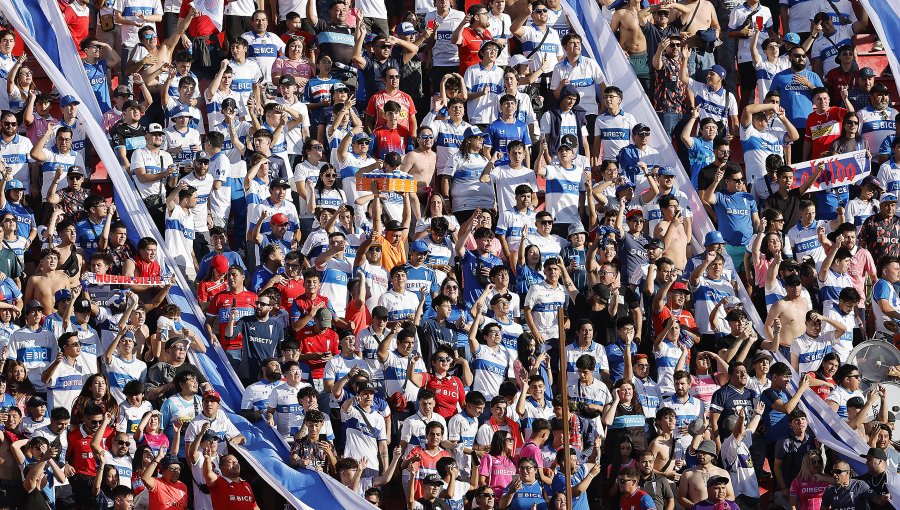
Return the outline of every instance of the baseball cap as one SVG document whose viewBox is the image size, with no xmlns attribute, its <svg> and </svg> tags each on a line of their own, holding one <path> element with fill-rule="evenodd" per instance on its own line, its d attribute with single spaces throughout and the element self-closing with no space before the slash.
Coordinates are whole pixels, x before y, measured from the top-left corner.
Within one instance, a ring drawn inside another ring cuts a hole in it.
<svg viewBox="0 0 900 510">
<path fill-rule="evenodd" d="M 650 127 L 642 123 L 638 123 L 632 128 L 631 132 L 633 135 L 638 133 L 645 132 L 649 133 L 651 131 Z"/>
<path fill-rule="evenodd" d="M 377 306 L 372 309 L 371 313 L 373 317 L 385 319 L 389 318 L 389 312 L 387 308 L 383 306 Z"/>
<path fill-rule="evenodd" d="M 190 117 L 191 115 L 190 111 L 188 107 L 183 105 L 177 105 L 172 111 L 171 118 L 186 117 L 184 116 Z"/>
<path fill-rule="evenodd" d="M 887 87 L 882 83 L 875 83 L 870 90 L 870 94 L 889 94 L 889 91 Z"/>
<path fill-rule="evenodd" d="M 487 135 L 481 129 L 476 126 L 471 126 L 464 131 L 464 138 L 475 137 L 483 137 Z"/>
<path fill-rule="evenodd" d="M 729 479 L 724 476 L 711 476 L 706 484 L 708 488 L 715 485 L 724 484 L 729 484 Z"/>
<path fill-rule="evenodd" d="M 283 213 L 277 213 L 270 218 L 270 224 L 277 225 L 282 225 L 289 222 L 289 220 L 287 215 Z"/>
<path fill-rule="evenodd" d="M 67 299 L 72 299 L 73 295 L 69 289 L 61 289 L 56 291 L 54 295 L 54 299 L 56 302 Z"/>
<path fill-rule="evenodd" d="M 861 185 L 869 185 L 875 187 L 880 190 L 884 190 L 884 186 L 879 179 L 875 177 L 870 175 L 862 180 Z"/>
<path fill-rule="evenodd" d="M 635 186 L 629 182 L 626 182 L 626 183 L 618 185 L 615 190 L 616 194 L 617 194 L 622 191 L 629 190 L 634 190 Z"/>
<path fill-rule="evenodd" d="M 609 302 L 611 295 L 610 289 L 607 285 L 603 284 L 598 284 L 591 288 L 596 296 L 605 303 Z"/>
<path fill-rule="evenodd" d="M 725 241 L 722 235 L 719 231 L 709 231 L 705 236 L 704 247 L 708 247 L 715 244 L 725 244 Z"/>
<path fill-rule="evenodd" d="M 207 430 L 204 434 L 201 439 L 201 443 L 204 442 L 213 441 L 218 442 L 219 440 L 219 436 L 214 432 L 210 430 Z"/>
<path fill-rule="evenodd" d="M 180 464 L 177 456 L 172 454 L 166 454 L 160 461 L 159 465 L 163 470 L 174 464 Z"/>
<path fill-rule="evenodd" d="M 797 45 L 799 45 L 801 41 L 801 40 L 798 34 L 793 32 L 790 32 L 785 35 L 783 39 L 786 43 Z"/>
<path fill-rule="evenodd" d="M 863 67 L 859 69 L 858 76 L 861 77 L 874 77 L 876 76 L 873 69 L 869 67 Z"/>
<path fill-rule="evenodd" d="M 67 173 L 70 174 L 76 174 L 85 175 L 84 169 L 80 166 L 76 165 L 74 165 L 69 168 Z"/>
<path fill-rule="evenodd" d="M 334 93 L 340 91 L 349 92 L 349 88 L 344 83 L 340 82 L 339 82 L 332 87 L 332 93 Z"/>
<path fill-rule="evenodd" d="M 881 195 L 880 199 L 880 203 L 891 202 L 897 202 L 897 195 L 893 193 L 885 193 Z"/>
<path fill-rule="evenodd" d="M 21 180 L 13 179 L 7 182 L 6 189 L 9 190 L 25 190 L 25 185 Z"/>
<path fill-rule="evenodd" d="M 725 79 L 727 72 L 725 68 L 723 66 L 716 64 L 716 65 L 711 66 L 710 71 L 718 75 L 723 79 Z"/>
<path fill-rule="evenodd" d="M 801 285 L 802 281 L 799 275 L 795 273 L 792 273 L 785 278 L 784 283 L 786 287 L 792 287 Z"/>
<path fill-rule="evenodd" d="M 559 146 L 560 148 L 564 147 L 568 147 L 570 149 L 574 149 L 578 147 L 578 141 L 575 135 L 569 134 L 565 134 L 567 135 L 562 136 Z"/>
<path fill-rule="evenodd" d="M 681 292 L 690 293 L 689 289 L 688 288 L 685 283 L 681 282 L 674 282 L 672 286 L 670 288 L 670 292 Z"/>
<path fill-rule="evenodd" d="M 511 56 L 508 62 L 508 65 L 514 68 L 515 66 L 528 63 L 529 59 L 525 58 L 524 55 L 516 54 Z"/>
<path fill-rule="evenodd" d="M 512 301 L 512 295 L 508 293 L 498 293 L 493 296 L 490 301 L 490 305 L 492 306 L 498 303 L 501 299 L 505 299 L 508 303 Z"/>
<path fill-rule="evenodd" d="M 417 34 L 418 32 L 411 22 L 404 22 L 397 27 L 396 32 L 399 35 L 407 36 L 410 35 Z"/>
<path fill-rule="evenodd" d="M 123 111 L 127 110 L 128 109 L 135 108 L 141 110 L 143 109 L 141 103 L 135 100 L 131 99 L 126 101 L 123 105 Z"/>
<path fill-rule="evenodd" d="M 27 407 L 37 407 L 42 405 L 46 405 L 47 403 L 42 397 L 38 396 L 31 396 L 27 401 Z"/>
<path fill-rule="evenodd" d="M 283 188 L 289 188 L 291 187 L 287 180 L 283 178 L 275 178 L 270 182 L 269 189 L 278 187 Z"/>
<path fill-rule="evenodd" d="M 41 302 L 35 299 L 29 301 L 26 306 L 24 311 L 29 312 L 36 309 L 40 309 L 43 310 L 44 308 Z"/>
<path fill-rule="evenodd" d="M 579 95 L 578 91 L 576 87 L 570 84 L 563 87 L 559 94 L 560 99 L 569 96 L 574 96 L 578 97 Z"/>
<path fill-rule="evenodd" d="M 211 389 L 203 392 L 203 400 L 213 400 L 219 402 L 221 401 L 221 395 L 215 389 Z"/>
<path fill-rule="evenodd" d="M 228 271 L 229 265 L 227 258 L 223 255 L 216 255 L 211 259 L 210 266 L 211 268 L 216 270 L 219 273 L 224 273 Z"/>
<path fill-rule="evenodd" d="M 376 389 L 371 385 L 367 382 L 362 382 L 357 384 L 357 394 L 361 394 L 365 392 L 370 392 L 375 393 Z"/>
<path fill-rule="evenodd" d="M 658 175 L 667 176 L 676 176 L 675 172 L 673 168 L 668 166 L 661 166 L 658 171 Z"/>
<path fill-rule="evenodd" d="M 850 398 L 846 403 L 846 407 L 851 408 L 860 409 L 864 407 L 864 401 L 862 397 L 857 396 Z"/>
<path fill-rule="evenodd" d="M 74 95 L 66 95 L 61 97 L 60 102 L 60 106 L 63 107 L 68 106 L 73 104 L 77 105 L 81 104 Z"/>
<path fill-rule="evenodd" d="M 384 227 L 385 231 L 402 231 L 407 229 L 399 223 L 401 222 L 396 220 L 387 220 Z"/>
<path fill-rule="evenodd" d="M 651 238 L 644 247 L 647 249 L 665 249 L 665 246 L 662 240 L 657 238 Z"/>
<path fill-rule="evenodd" d="M 871 447 L 866 454 L 860 457 L 867 458 L 871 458 L 883 460 L 883 461 L 887 461 L 886 453 L 883 449 L 875 447 Z"/>
<path fill-rule="evenodd" d="M 362 141 L 371 141 L 371 138 L 365 133 L 356 133 L 352 138 L 352 143 L 356 143 Z"/>
<path fill-rule="evenodd" d="M 316 313 L 316 317 L 321 327 L 325 328 L 329 328 L 332 326 L 333 314 L 328 308 L 322 308 Z"/>
<path fill-rule="evenodd" d="M 766 351 L 759 351 L 754 358 L 753 362 L 754 364 L 760 361 L 767 360 L 770 362 L 774 361 L 773 360 L 773 356 Z"/>
<path fill-rule="evenodd" d="M 430 473 L 422 481 L 423 485 L 443 486 L 443 481 L 439 475 L 434 473 Z"/>
<path fill-rule="evenodd" d="M 81 299 L 76 301 L 74 305 L 74 312 L 79 313 L 85 313 L 91 311 L 91 302 L 86 299 Z"/>
<path fill-rule="evenodd" d="M 113 94 L 114 96 L 125 97 L 132 97 L 133 95 L 131 91 L 128 87 L 124 85 L 119 85 L 115 90 Z"/>
<path fill-rule="evenodd" d="M 161 133 L 165 132 L 164 131 L 163 127 L 158 123 L 153 123 L 148 126 L 147 131 L 148 134 Z"/>
<path fill-rule="evenodd" d="M 428 245 L 425 241 L 421 240 L 417 240 L 411 244 L 410 248 L 410 252 L 429 253 L 430 249 Z"/>
<path fill-rule="evenodd" d="M 210 157 L 207 152 L 203 151 L 201 151 L 196 154 L 194 161 L 210 161 Z"/>
<path fill-rule="evenodd" d="M 289 75 L 283 75 L 279 80 L 278 84 L 283 86 L 286 85 L 297 85 L 296 81 L 293 76 Z"/>
<path fill-rule="evenodd" d="M 235 99 L 233 98 L 227 98 L 222 101 L 221 106 L 222 109 L 227 109 L 225 110 L 232 108 L 236 109 L 237 107 L 237 103 Z"/>
<path fill-rule="evenodd" d="M 188 339 L 180 335 L 176 335 L 174 336 L 170 336 L 169 340 L 166 341 L 165 347 L 167 350 L 176 345 L 182 343 L 187 346 L 189 343 Z"/>
<path fill-rule="evenodd" d="M 643 211 L 640 209 L 632 209 L 626 213 L 626 220 L 634 218 L 643 218 L 644 216 Z"/>
</svg>

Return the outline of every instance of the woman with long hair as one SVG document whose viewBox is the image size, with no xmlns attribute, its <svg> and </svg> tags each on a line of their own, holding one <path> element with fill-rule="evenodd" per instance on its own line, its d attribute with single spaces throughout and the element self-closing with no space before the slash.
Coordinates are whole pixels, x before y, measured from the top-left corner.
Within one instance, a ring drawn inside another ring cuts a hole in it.
<svg viewBox="0 0 900 510">
<path fill-rule="evenodd" d="M 307 181 L 307 207 L 311 212 L 321 208 L 337 210 L 343 204 L 347 204 L 347 199 L 338 182 L 338 171 L 331 165 L 327 163 L 321 166 L 318 180 L 311 187 L 310 181 Z"/>
<path fill-rule="evenodd" d="M 435 412 L 448 420 L 461 408 L 465 405 L 465 388 L 471 386 L 473 382 L 473 376 L 466 358 L 457 356 L 455 352 L 446 347 L 438 347 L 431 356 L 431 370 L 427 373 L 421 373 L 414 371 L 415 363 L 408 363 L 407 377 L 412 384 L 419 388 L 424 388 L 434 391 L 436 396 Z M 457 367 L 461 368 L 462 378 L 455 376 L 450 372 Z M 452 387 L 454 391 L 444 391 Z"/>
<path fill-rule="evenodd" d="M 839 154 L 861 150 L 870 151 L 867 141 L 862 136 L 861 132 L 860 119 L 857 113 L 853 112 L 847 112 L 843 119 L 839 138 L 833 141 L 829 150 L 830 154 Z"/>
<path fill-rule="evenodd" d="M 106 464 L 106 457 L 102 457 L 98 462 L 99 465 L 92 489 L 92 494 L 96 501 L 98 510 L 112 507 L 112 491 L 120 485 L 119 473 L 115 465 L 110 464 Z"/>
<path fill-rule="evenodd" d="M 493 187 L 491 183 L 481 183 L 480 176 L 484 173 L 489 173 L 500 156 L 499 152 L 489 161 L 484 154 L 484 138 L 486 134 L 477 127 L 471 126 L 465 130 L 463 139 L 458 152 L 452 159 L 452 169 L 450 175 L 440 176 L 442 192 L 453 197 L 451 209 L 458 222 L 461 224 L 468 220 L 477 209 L 488 210 L 495 208 L 495 196 Z"/>
<path fill-rule="evenodd" d="M 4 369 L 7 385 L 6 393 L 12 396 L 15 401 L 15 404 L 24 414 L 27 408 L 26 404 L 28 399 L 36 393 L 33 385 L 27 377 L 27 372 L 24 363 L 19 361 L 10 359 L 6 361 Z"/>
<path fill-rule="evenodd" d="M 834 377 L 840 365 L 840 358 L 836 353 L 832 352 L 824 356 L 819 367 L 816 371 L 809 373 L 810 377 L 810 388 L 825 401 L 831 392 L 837 384 Z"/>
<path fill-rule="evenodd" d="M 537 283 L 544 281 L 544 275 L 542 269 L 540 248 L 535 245 L 528 245 L 523 238 L 520 244 L 519 254 L 516 265 L 516 272 L 515 291 L 521 295 L 523 300 L 531 286 Z"/>
<path fill-rule="evenodd" d="M 613 490 L 617 476 L 624 469 L 630 467 L 637 467 L 637 456 L 635 455 L 634 446 L 631 440 L 628 436 L 619 436 L 618 441 L 610 451 L 610 459 L 607 468 L 607 475 L 606 479 L 610 482 L 609 489 L 609 495 L 612 497 L 615 493 Z"/>
<path fill-rule="evenodd" d="M 478 228 L 483 227 L 489 229 L 493 232 L 495 229 L 495 218 L 491 210 L 482 209 L 478 217 L 474 219 L 465 244 L 466 249 L 475 251 L 478 248 L 474 233 Z M 496 236 L 492 238 L 489 249 L 489 253 L 500 258 L 504 257 L 501 243 Z"/>
<path fill-rule="evenodd" d="M 456 236 L 459 229 L 459 223 L 456 219 L 447 209 L 444 197 L 437 193 L 432 193 L 428 198 L 424 214 L 417 222 L 415 228 L 415 240 L 429 235 L 429 230 L 433 218 L 440 217 L 445 218 L 449 225 L 448 229 L 454 242 L 456 241 Z"/>
<path fill-rule="evenodd" d="M 145 489 L 141 478 L 144 472 L 150 465 L 153 461 L 155 455 L 150 444 L 142 444 L 137 446 L 136 450 L 133 456 L 132 467 L 132 485 L 136 495 Z"/>
<path fill-rule="evenodd" d="M 527 389 L 528 378 L 532 375 L 541 375 L 545 381 L 552 381 L 552 374 L 549 363 L 549 356 L 545 353 L 541 353 L 539 349 L 535 337 L 529 332 L 524 332 L 519 337 L 517 341 L 517 357 L 513 364 L 513 370 L 515 374 L 515 382 L 518 389 L 522 391 Z"/>
<path fill-rule="evenodd" d="M 300 36 L 292 36 L 287 43 L 285 50 L 285 55 L 276 59 L 272 66 L 272 83 L 278 84 L 282 76 L 294 76 L 299 91 L 303 91 L 309 78 L 315 74 L 314 67 L 314 62 L 307 58 L 315 55 L 307 50 L 306 40 Z"/>
<path fill-rule="evenodd" d="M 478 473 L 479 477 L 479 485 L 489 485 L 493 490 L 496 498 L 500 497 L 510 483 L 517 470 L 513 458 L 515 441 L 508 431 L 502 430 L 497 430 L 492 437 L 489 451 L 482 457 Z"/>
<path fill-rule="evenodd" d="M 111 416 L 118 416 L 118 404 L 109 390 L 109 385 L 106 376 L 102 374 L 92 374 L 87 380 L 79 395 L 74 402 L 71 415 L 71 421 L 73 428 L 81 425 L 81 421 L 85 407 L 90 404 L 97 404 L 107 413 Z"/>
<path fill-rule="evenodd" d="M 24 65 L 26 58 L 24 54 L 18 58 L 6 77 L 7 81 L 7 91 L 9 98 L 9 109 L 14 113 L 18 113 L 22 111 L 28 103 L 31 96 L 39 93 L 34 78 L 34 74 L 31 68 Z"/>
<path fill-rule="evenodd" d="M 467 325 L 471 323 L 473 319 L 469 309 L 466 305 L 462 297 L 461 287 L 459 283 L 452 274 L 447 276 L 441 284 L 439 293 L 448 297 L 451 301 L 451 312 L 447 321 L 456 324 L 460 324 L 460 319 L 463 325 Z"/>
<path fill-rule="evenodd" d="M 819 510 L 824 492 L 830 486 L 833 479 L 824 473 L 825 462 L 821 452 L 817 450 L 810 450 L 803 457 L 799 474 L 792 482 L 790 488 L 790 496 L 792 508 L 798 510 Z"/>
<path fill-rule="evenodd" d="M 81 273 L 84 262 L 82 250 L 76 243 L 77 239 L 77 232 L 75 224 L 69 220 L 63 220 L 56 226 L 59 239 L 59 243 L 52 248 L 59 252 L 59 260 L 58 269 L 62 270 L 71 278 L 78 278 Z"/>
<path fill-rule="evenodd" d="M 647 442 L 644 430 L 646 422 L 644 411 L 640 403 L 634 383 L 628 380 L 620 379 L 613 386 L 613 401 L 603 416 L 603 424 L 608 427 L 607 439 L 604 443 L 607 447 L 606 456 L 614 455 L 623 437 L 627 437 L 633 446 L 635 457 L 647 450 Z"/>
</svg>

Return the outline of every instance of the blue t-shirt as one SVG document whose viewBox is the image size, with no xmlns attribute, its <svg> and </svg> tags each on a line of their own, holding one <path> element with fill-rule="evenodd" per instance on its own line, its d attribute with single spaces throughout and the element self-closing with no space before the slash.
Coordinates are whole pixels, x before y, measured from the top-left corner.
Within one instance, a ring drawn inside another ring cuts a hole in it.
<svg viewBox="0 0 900 510">
<path fill-rule="evenodd" d="M 523 481 L 523 487 L 515 492 L 512 500 L 506 508 L 510 510 L 531 510 L 536 505 L 537 510 L 546 510 L 548 507 L 546 500 L 544 498 L 544 487 L 540 481 L 536 480 L 535 482 L 528 484 Z M 512 492 L 512 484 L 507 488 L 506 493 Z"/>
<path fill-rule="evenodd" d="M 558 470 L 554 474 L 550 489 L 552 495 L 561 493 L 565 493 L 566 488 L 565 479 L 565 474 Z M 572 510 L 590 510 L 586 491 L 580 495 L 574 498 L 571 506 Z M 587 470 L 582 463 L 571 476 L 571 484 L 574 488 L 587 476 Z"/>
<path fill-rule="evenodd" d="M 481 267 L 487 267 L 489 269 L 503 264 L 502 260 L 495 256 L 489 253 L 479 257 L 473 250 L 466 250 L 461 262 L 461 271 L 463 279 L 463 292 L 464 302 L 470 306 L 475 302 L 482 293 L 484 288 L 478 280 L 478 272 Z"/>
<path fill-rule="evenodd" d="M 765 426 L 765 436 L 767 444 L 778 442 L 787 437 L 790 431 L 789 424 L 785 414 L 776 410 L 772 406 L 773 403 L 779 400 L 786 404 L 790 399 L 790 395 L 784 390 L 780 391 L 770 387 L 762 392 L 761 399 L 766 406 L 762 418 L 762 422 Z"/>
<path fill-rule="evenodd" d="M 611 380 L 615 382 L 624 377 L 624 354 L 625 344 L 619 337 L 614 342 L 605 346 L 609 367 Z M 632 342 L 630 350 L 632 358 L 636 355 L 638 349 L 636 343 Z"/>
<path fill-rule="evenodd" d="M 108 68 L 107 61 L 101 59 L 95 64 L 91 64 L 85 61 L 82 62 L 86 73 L 96 98 L 103 113 L 111 109 L 111 102 L 108 82 L 107 77 Z"/>
<path fill-rule="evenodd" d="M 773 78 L 769 90 L 780 92 L 781 104 L 784 108 L 787 116 L 792 124 L 799 130 L 805 128 L 807 118 L 813 110 L 811 89 L 800 83 L 794 81 L 794 75 L 797 74 L 806 77 L 814 87 L 823 87 L 824 85 L 820 77 L 808 68 L 796 73 L 789 68 L 776 74 Z"/>
<path fill-rule="evenodd" d="M 492 152 L 500 152 L 503 156 L 495 163 L 495 167 L 509 164 L 508 151 L 507 147 L 510 142 L 518 140 L 524 143 L 526 147 L 531 146 L 532 142 L 529 134 L 527 125 L 521 120 L 516 120 L 512 123 L 507 123 L 500 119 L 498 119 L 491 123 L 487 130 L 488 135 L 485 139 L 485 145 L 491 146 Z"/>
<path fill-rule="evenodd" d="M 694 137 L 692 146 L 688 150 L 688 157 L 690 168 L 691 181 L 695 188 L 698 189 L 698 177 L 701 169 L 713 162 L 715 158 L 713 147 L 713 140 L 707 141 L 700 137 Z"/>
<path fill-rule="evenodd" d="M 757 204 L 755 200 L 748 192 L 737 192 L 732 194 L 715 192 L 716 202 L 714 209 L 719 220 L 719 230 L 727 244 L 734 246 L 748 245 L 754 232 L 752 219 L 752 215 L 757 212 Z"/>
</svg>

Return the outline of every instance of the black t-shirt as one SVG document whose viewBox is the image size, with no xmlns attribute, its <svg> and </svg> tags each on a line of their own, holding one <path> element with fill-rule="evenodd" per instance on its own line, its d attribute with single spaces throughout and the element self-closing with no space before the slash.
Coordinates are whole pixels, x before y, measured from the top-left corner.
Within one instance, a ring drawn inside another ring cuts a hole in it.
<svg viewBox="0 0 900 510">
<path fill-rule="evenodd" d="M 788 193 L 787 197 L 783 197 L 777 192 L 771 195 L 766 199 L 765 204 L 766 208 L 770 208 L 781 211 L 783 215 L 784 221 L 783 233 L 786 234 L 799 220 L 800 216 L 799 207 L 802 196 L 797 188 L 792 188 Z"/>
<path fill-rule="evenodd" d="M 327 55 L 332 58 L 334 62 L 348 66 L 350 65 L 355 43 L 354 36 L 354 29 L 346 25 L 336 25 L 328 22 L 320 18 L 314 28 L 317 34 L 317 42 L 321 55 Z"/>
<path fill-rule="evenodd" d="M 112 141 L 113 147 L 117 149 L 123 146 L 126 150 L 126 158 L 130 161 L 133 152 L 138 148 L 144 147 L 146 143 L 146 129 L 140 124 L 134 127 L 120 120 L 110 128 L 110 136 Z"/>
</svg>

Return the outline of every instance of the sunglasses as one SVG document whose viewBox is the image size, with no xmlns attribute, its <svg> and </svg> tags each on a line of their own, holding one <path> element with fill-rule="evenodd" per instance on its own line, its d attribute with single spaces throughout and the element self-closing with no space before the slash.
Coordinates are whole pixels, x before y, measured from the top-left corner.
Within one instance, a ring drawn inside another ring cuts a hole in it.
<svg viewBox="0 0 900 510">
<path fill-rule="evenodd" d="M 551 220 L 543 220 L 539 222 L 542 225 L 552 225 L 554 222 Z"/>
<path fill-rule="evenodd" d="M 262 307 L 269 307 L 273 306 L 273 304 L 268 302 L 257 302 L 257 306 Z"/>
<path fill-rule="evenodd" d="M 427 140 L 434 139 L 434 135 L 420 135 L 420 138 L 424 139 L 422 140 Z"/>
<path fill-rule="evenodd" d="M 544 14 L 548 12 L 548 9 L 536 9 L 531 12 L 538 14 Z"/>
<path fill-rule="evenodd" d="M 446 357 L 440 357 L 436 358 L 437 363 L 438 362 L 448 362 L 452 361 L 452 358 Z"/>
<path fill-rule="evenodd" d="M 313 145 L 309 147 L 311 148 L 309 149 L 316 150 L 322 150 L 325 148 L 321 145 Z"/>
<path fill-rule="evenodd" d="M 835 469 L 831 471 L 833 475 L 838 475 L 849 472 L 849 469 L 845 469 L 843 470 L 839 469 Z"/>
</svg>

